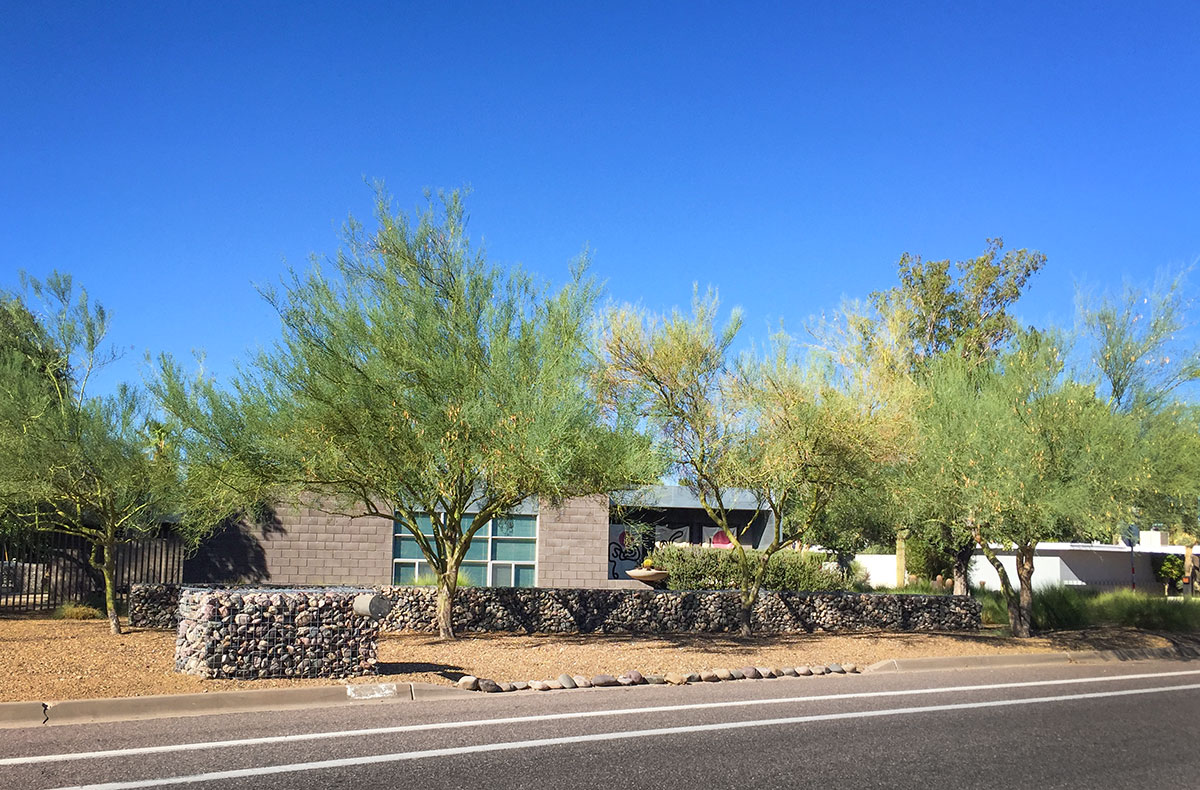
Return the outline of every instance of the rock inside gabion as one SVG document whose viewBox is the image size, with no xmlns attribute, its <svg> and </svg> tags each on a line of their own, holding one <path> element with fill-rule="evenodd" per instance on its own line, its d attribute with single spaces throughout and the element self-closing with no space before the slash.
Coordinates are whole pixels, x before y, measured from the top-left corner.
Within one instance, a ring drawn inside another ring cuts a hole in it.
<svg viewBox="0 0 1200 790">
<path fill-rule="evenodd" d="M 232 678 L 345 677 L 376 673 L 379 621 L 353 614 L 353 599 L 364 590 L 346 588 L 270 590 L 184 588 L 179 595 L 176 670 L 209 678 Z"/>
<path fill-rule="evenodd" d="M 579 633 L 727 633 L 739 631 L 740 592 L 736 591 L 681 591 L 610 589 L 492 588 L 459 588 L 453 606 L 453 619 L 458 632 Z M 978 630 L 981 626 L 981 603 L 967 596 L 931 595 L 896 595 L 844 592 L 789 592 L 763 591 L 752 613 L 754 633 L 773 634 L 877 630 L 886 631 L 947 631 Z M 383 621 L 383 631 L 436 631 L 436 589 L 429 587 L 385 587 L 381 593 L 395 601 L 395 606 Z"/>
<path fill-rule="evenodd" d="M 133 584 L 130 590 L 128 601 L 129 623 L 133 627 L 172 630 L 176 628 L 178 620 L 180 586 L 176 584 Z"/>
</svg>

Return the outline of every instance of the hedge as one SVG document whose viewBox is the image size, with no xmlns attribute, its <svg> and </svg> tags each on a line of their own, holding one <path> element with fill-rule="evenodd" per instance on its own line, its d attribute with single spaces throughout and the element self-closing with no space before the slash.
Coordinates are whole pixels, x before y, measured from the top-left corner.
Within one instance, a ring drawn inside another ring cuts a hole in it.
<svg viewBox="0 0 1200 790">
<path fill-rule="evenodd" d="M 706 590 L 739 589 L 741 576 L 737 560 L 736 550 L 696 546 L 662 545 L 651 551 L 650 558 L 655 568 L 668 571 L 667 588 L 674 590 Z M 824 555 L 785 549 L 777 552 L 771 557 L 761 589 L 789 591 L 820 591 L 849 589 L 850 583 L 839 571 L 823 569 Z M 762 553 L 755 550 L 745 550 L 756 562 Z"/>
</svg>

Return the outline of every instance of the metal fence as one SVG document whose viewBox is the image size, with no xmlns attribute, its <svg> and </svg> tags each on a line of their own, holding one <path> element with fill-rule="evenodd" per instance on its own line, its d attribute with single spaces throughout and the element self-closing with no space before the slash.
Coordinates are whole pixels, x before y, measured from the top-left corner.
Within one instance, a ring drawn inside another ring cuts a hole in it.
<svg viewBox="0 0 1200 790">
<path fill-rule="evenodd" d="M 49 609 L 68 602 L 90 602 L 102 604 L 104 586 L 102 575 L 89 564 L 90 544 L 78 537 L 56 533 L 39 533 L 15 539 L 0 540 L 0 613 L 22 612 Z M 184 553 L 182 544 L 172 536 L 148 538 L 121 544 L 116 553 L 116 591 L 119 603 L 125 603 L 131 585 L 137 583 L 182 583 Z"/>
</svg>

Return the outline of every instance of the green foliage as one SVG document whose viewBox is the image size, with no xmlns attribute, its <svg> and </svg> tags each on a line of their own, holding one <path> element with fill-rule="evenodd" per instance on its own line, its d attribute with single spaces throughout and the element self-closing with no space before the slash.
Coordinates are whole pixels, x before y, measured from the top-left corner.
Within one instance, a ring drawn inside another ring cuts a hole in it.
<svg viewBox="0 0 1200 790">
<path fill-rule="evenodd" d="M 1032 615 L 1032 622 L 1038 630 L 1073 630 L 1093 625 L 1092 618 L 1088 603 L 1092 595 L 1077 588 L 1061 585 L 1034 589 Z"/>
<path fill-rule="evenodd" d="M 1172 599 L 1129 590 L 1102 592 L 1076 587 L 1057 586 L 1034 590 L 1034 623 L 1040 629 L 1049 630 L 1104 626 L 1121 626 L 1161 631 L 1188 632 L 1200 631 L 1200 599 Z"/>
<path fill-rule="evenodd" d="M 1100 592 L 1084 587 L 1059 585 L 1034 589 L 1032 598 L 1033 626 L 1039 630 L 1069 630 L 1105 626 L 1124 626 L 1156 631 L 1200 632 L 1200 599 L 1171 599 L 1128 590 Z M 997 591 L 975 589 L 971 592 L 983 604 L 983 623 L 988 624 L 1001 624 L 1009 622 L 1004 597 Z"/>
<path fill-rule="evenodd" d="M 1006 602 L 1002 593 L 997 590 L 988 590 L 976 587 L 972 587 L 970 591 L 973 597 L 980 601 L 982 607 L 981 620 L 984 625 L 1010 625 L 1010 620 Z"/>
<path fill-rule="evenodd" d="M 914 581 L 908 581 L 904 587 L 878 587 L 867 591 L 885 594 L 909 594 L 932 595 L 949 595 L 952 591 L 943 585 L 935 586 L 934 582 L 928 579 L 918 579 Z"/>
<path fill-rule="evenodd" d="M 914 365 L 933 359 L 953 349 L 974 360 L 985 360 L 1004 346 L 1018 327 L 1010 311 L 1030 278 L 1045 264 L 1045 254 L 1024 249 L 1004 251 L 1003 239 L 988 239 L 986 250 L 979 256 L 957 262 L 952 272 L 950 260 L 928 261 L 905 252 L 898 264 L 900 284 L 891 290 L 872 294 L 872 301 L 880 313 L 895 313 L 904 317 L 904 335 Z"/>
<path fill-rule="evenodd" d="M 283 336 L 224 390 L 202 377 L 188 381 L 174 361 L 165 358 L 157 391 L 184 435 L 190 457 L 209 469 L 213 480 L 255 499 L 297 501 L 348 515 L 389 517 L 410 534 L 439 578 L 438 620 L 442 637 L 453 637 L 450 609 L 459 566 L 475 534 L 491 520 L 533 497 L 551 501 L 612 491 L 659 479 L 659 459 L 623 412 L 604 408 L 591 389 L 595 372 L 588 347 L 599 290 L 580 259 L 565 287 L 553 293 L 521 271 L 501 269 L 470 244 L 460 194 L 443 195 L 414 220 L 392 211 L 385 194 L 379 191 L 373 232 L 350 220 L 343 248 L 333 261 L 314 260 L 307 272 L 292 271 L 281 289 L 263 293 L 280 317 Z M 419 517 L 432 517 L 432 536 L 422 531 Z"/>
<path fill-rule="evenodd" d="M 1160 583 L 1174 590 L 1182 579 L 1184 574 L 1184 561 L 1182 556 L 1173 554 L 1153 555 L 1152 560 L 1152 565 L 1155 578 Z"/>
<path fill-rule="evenodd" d="M 1124 481 L 1117 496 L 1133 505 L 1133 512 L 1144 529 L 1154 524 L 1183 539 L 1196 533 L 1197 503 L 1200 499 L 1200 417 L 1194 404 L 1177 401 L 1175 393 L 1192 387 L 1200 377 L 1200 346 L 1189 329 L 1195 324 L 1188 314 L 1192 304 L 1185 291 L 1185 271 L 1173 277 L 1161 277 L 1151 290 L 1127 284 L 1120 294 L 1080 299 L 1080 322 L 1085 329 L 1089 367 L 1099 379 L 1112 411 L 1126 414 L 1136 424 L 1140 441 L 1135 452 L 1142 465 L 1137 474 Z"/>
<path fill-rule="evenodd" d="M 947 578 L 952 574 L 953 558 L 946 550 L 945 544 L 932 538 L 935 533 L 920 533 L 916 536 L 910 536 L 905 542 L 905 563 L 907 572 L 927 580 L 935 578 L 939 575 Z"/>
<path fill-rule="evenodd" d="M 644 417 L 657 433 L 679 481 L 691 489 L 710 518 L 730 541 L 729 558 L 737 567 L 742 600 L 741 633 L 750 633 L 750 613 L 768 573 L 769 558 L 787 545 L 819 541 L 847 554 L 878 536 L 865 528 L 880 521 L 849 492 L 866 488 L 878 473 L 881 458 L 895 454 L 898 431 L 894 411 L 863 395 L 862 378 L 821 354 L 797 357 L 794 341 L 779 332 L 762 356 L 745 355 L 732 365 L 727 357 L 741 321 L 737 310 L 725 326 L 718 326 L 718 299 L 711 291 L 704 297 L 695 294 L 692 315 L 649 316 L 631 307 L 611 311 L 604 339 L 606 392 L 613 401 Z M 731 519 L 727 498 L 737 489 L 753 495 L 759 517 L 770 516 L 774 527 L 770 543 L 757 553 L 745 546 Z"/>
<path fill-rule="evenodd" d="M 1181 340 L 1188 325 L 1187 312 L 1190 306 L 1185 293 L 1185 272 L 1171 278 L 1164 278 L 1150 291 L 1127 283 L 1119 295 L 1108 294 L 1080 300 L 1080 316 L 1089 340 L 1091 361 L 1101 375 L 1114 408 L 1123 411 L 1139 409 L 1155 410 L 1178 388 L 1200 378 L 1200 350 L 1194 343 Z"/>
<path fill-rule="evenodd" d="M 1099 594 L 1088 601 L 1088 609 L 1091 622 L 1095 624 L 1128 626 L 1152 630 L 1183 632 L 1200 632 L 1200 599 L 1170 599 L 1127 590 Z"/>
<path fill-rule="evenodd" d="M 742 584 L 742 571 L 737 557 L 731 549 L 694 546 L 663 545 L 654 549 L 650 556 L 655 568 L 670 572 L 667 584 L 670 590 L 689 590 L 740 589 Z M 810 591 L 847 589 L 851 584 L 840 572 L 822 568 L 825 555 L 789 550 L 783 550 L 771 554 L 762 583 L 762 588 L 771 590 Z M 761 552 L 746 550 L 753 562 L 761 560 Z"/>
<path fill-rule="evenodd" d="M 81 537 L 91 544 L 90 563 L 104 578 L 108 616 L 116 634 L 120 628 L 113 587 L 116 545 L 158 532 L 166 521 L 185 542 L 194 544 L 230 510 L 224 502 L 194 486 L 176 449 L 168 440 L 142 391 L 122 383 L 112 395 L 94 396 L 87 389 L 93 375 L 117 357 L 106 343 L 109 315 L 66 275 L 55 273 L 43 281 L 23 276 L 21 293 L 0 293 L 0 530 L 11 533 L 50 531 Z"/>
<path fill-rule="evenodd" d="M 909 374 L 916 391 L 913 413 L 917 436 L 912 456 L 918 463 L 898 464 L 891 476 L 891 495 L 896 503 L 896 520 L 906 529 L 914 545 L 913 572 L 930 577 L 956 572 L 964 583 L 970 554 L 976 542 L 969 522 L 970 506 L 962 497 L 961 478 L 942 462 L 952 453 L 961 424 L 953 408 L 940 408 L 941 400 L 929 392 L 930 368 L 952 355 L 969 369 L 989 363 L 1008 346 L 1018 327 L 1011 311 L 1032 276 L 1046 263 L 1044 254 L 1023 249 L 1006 251 L 1001 239 L 990 239 L 982 255 L 952 264 L 950 260 L 930 261 L 905 253 L 898 264 L 899 285 L 871 296 L 875 315 L 863 320 L 868 356 L 887 358 L 889 366 Z"/>
<path fill-rule="evenodd" d="M 435 586 L 439 585 L 439 577 L 434 574 L 421 574 L 414 580 L 413 585 L 418 587 Z M 475 586 L 468 576 L 460 572 L 457 577 L 456 588 L 470 587 Z"/>
<path fill-rule="evenodd" d="M 1073 381 L 1064 373 L 1065 343 L 1053 333 L 1021 332 L 1013 349 L 982 365 L 955 354 L 946 355 L 928 367 L 929 397 L 922 407 L 923 452 L 912 465 L 910 475 L 919 482 L 912 490 L 932 499 L 930 507 L 943 507 L 942 496 L 960 511 L 957 529 L 968 529 L 1001 576 L 1001 590 L 1013 603 L 1013 635 L 1023 636 L 1029 633 L 1032 599 L 1022 593 L 1032 576 L 1034 547 L 1041 541 L 1103 539 L 1111 535 L 1112 525 L 1130 517 L 1132 504 L 1117 496 L 1127 482 L 1142 472 L 1136 425 L 1124 415 L 1114 414 L 1095 393 L 1094 385 Z M 1015 545 L 1020 586 L 1012 585 L 991 546 Z"/>
<path fill-rule="evenodd" d="M 88 620 L 103 619 L 105 616 L 100 610 L 92 606 L 78 603 L 64 603 L 56 607 L 49 615 L 50 619 L 59 620 Z"/>
</svg>

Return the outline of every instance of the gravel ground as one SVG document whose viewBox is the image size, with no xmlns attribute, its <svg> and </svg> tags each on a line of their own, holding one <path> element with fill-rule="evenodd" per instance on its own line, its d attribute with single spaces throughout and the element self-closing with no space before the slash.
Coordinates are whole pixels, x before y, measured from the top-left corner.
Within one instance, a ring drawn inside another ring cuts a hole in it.
<svg viewBox="0 0 1200 790">
<path fill-rule="evenodd" d="M 1166 647 L 1172 642 L 1158 635 L 1125 628 L 1055 633 L 1027 640 L 1014 640 L 993 629 L 971 634 L 860 633 L 843 635 L 766 636 L 748 639 L 717 635 L 659 636 L 601 635 L 573 636 L 474 635 L 447 644 L 425 634 L 387 635 L 380 640 L 381 675 L 348 682 L 421 681 L 448 684 L 465 674 L 504 680 L 552 679 L 563 673 L 593 675 L 598 673 L 692 671 L 721 667 L 799 665 L 839 661 L 866 666 L 882 659 L 1090 649 Z M 106 621 L 59 621 L 21 618 L 0 620 L 0 701 L 43 701 L 330 684 L 330 680 L 206 680 L 174 672 L 174 633 L 132 628 L 119 637 L 108 634 Z"/>
</svg>

